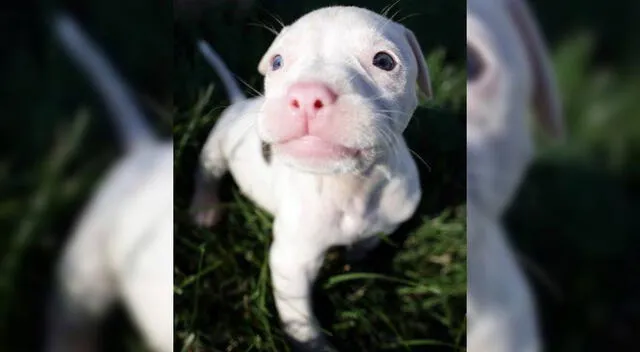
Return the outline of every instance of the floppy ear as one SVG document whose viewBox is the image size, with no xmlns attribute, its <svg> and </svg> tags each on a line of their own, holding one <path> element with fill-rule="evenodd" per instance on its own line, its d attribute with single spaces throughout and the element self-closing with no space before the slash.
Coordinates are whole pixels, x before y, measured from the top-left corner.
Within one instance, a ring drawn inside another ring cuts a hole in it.
<svg viewBox="0 0 640 352">
<path fill-rule="evenodd" d="M 418 74 L 417 83 L 421 91 L 427 99 L 431 99 L 433 95 L 429 72 L 423 53 L 417 40 L 414 34 L 411 30 L 405 28 L 405 35 L 409 43 L 416 60 L 418 67 Z"/>
<path fill-rule="evenodd" d="M 510 0 L 508 3 L 508 12 L 516 26 L 525 45 L 533 69 L 534 89 L 533 101 L 537 119 L 545 132 L 555 138 L 559 139 L 563 139 L 565 134 L 562 116 L 562 108 L 557 84 L 547 48 L 540 32 L 530 10 L 524 0 Z"/>
<path fill-rule="evenodd" d="M 289 27 L 285 26 L 281 30 L 276 37 L 263 56 L 259 62 L 258 66 L 258 70 L 260 74 L 265 75 L 269 68 L 271 60 L 273 55 L 272 50 L 275 44 L 280 36 L 285 33 L 288 28 Z"/>
</svg>

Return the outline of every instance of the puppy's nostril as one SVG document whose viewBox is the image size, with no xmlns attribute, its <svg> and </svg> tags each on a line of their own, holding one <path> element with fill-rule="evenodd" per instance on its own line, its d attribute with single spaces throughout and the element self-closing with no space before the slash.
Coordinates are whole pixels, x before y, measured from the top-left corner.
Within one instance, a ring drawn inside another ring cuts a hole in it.
<svg viewBox="0 0 640 352">
<path fill-rule="evenodd" d="M 323 102 L 320 100 L 316 100 L 314 104 L 314 108 L 316 109 L 320 109 L 323 108 Z"/>
<path fill-rule="evenodd" d="M 292 107 L 297 109 L 300 108 L 299 100 L 295 99 L 291 102 L 291 105 Z"/>
</svg>

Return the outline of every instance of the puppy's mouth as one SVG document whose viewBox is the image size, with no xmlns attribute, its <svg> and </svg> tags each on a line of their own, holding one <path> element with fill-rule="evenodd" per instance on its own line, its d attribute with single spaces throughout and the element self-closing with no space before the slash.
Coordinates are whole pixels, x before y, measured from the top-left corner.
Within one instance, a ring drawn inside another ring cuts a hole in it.
<svg viewBox="0 0 640 352">
<path fill-rule="evenodd" d="M 276 153 L 282 153 L 298 159 L 333 160 L 359 157 L 367 149 L 361 149 L 351 148 L 335 143 L 326 140 L 316 136 L 310 135 L 306 135 L 301 137 L 279 142 L 272 145 Z"/>
</svg>

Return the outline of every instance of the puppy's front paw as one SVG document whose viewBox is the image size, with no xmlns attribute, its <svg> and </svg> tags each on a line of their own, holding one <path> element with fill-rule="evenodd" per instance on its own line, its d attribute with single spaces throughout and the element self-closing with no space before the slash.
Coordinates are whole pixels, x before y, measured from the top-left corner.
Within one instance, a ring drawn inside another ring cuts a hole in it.
<svg viewBox="0 0 640 352">
<path fill-rule="evenodd" d="M 209 228 L 217 224 L 221 220 L 223 209 L 217 195 L 212 193 L 202 192 L 197 194 L 196 194 L 190 208 L 190 213 L 192 220 L 197 226 Z"/>
<path fill-rule="evenodd" d="M 301 342 L 289 337 L 293 352 L 338 352 L 338 350 L 332 345 L 323 337 L 317 337 L 305 342 Z"/>
</svg>

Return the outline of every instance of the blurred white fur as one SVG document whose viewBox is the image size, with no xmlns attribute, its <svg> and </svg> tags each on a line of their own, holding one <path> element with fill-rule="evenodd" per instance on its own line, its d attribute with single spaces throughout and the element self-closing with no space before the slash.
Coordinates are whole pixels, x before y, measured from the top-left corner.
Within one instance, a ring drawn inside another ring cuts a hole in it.
<svg viewBox="0 0 640 352">
<path fill-rule="evenodd" d="M 534 296 L 506 236 L 501 217 L 518 188 L 527 169 L 534 156 L 532 133 L 528 119 L 530 108 L 545 132 L 554 137 L 562 138 L 564 134 L 560 101 L 548 53 L 537 27 L 524 0 L 468 0 L 467 11 L 467 55 L 469 74 L 467 82 L 468 208 L 468 337 L 467 348 L 469 352 L 535 352 L 543 350 Z"/>
<path fill-rule="evenodd" d="M 73 19 L 65 13 L 58 13 L 53 19 L 53 34 L 70 57 L 87 77 L 104 100 L 104 105 L 113 119 L 125 146 L 125 154 L 107 174 L 77 221 L 62 254 L 57 269 L 55 292 L 52 296 L 48 322 L 48 334 L 44 350 L 51 352 L 97 351 L 100 321 L 117 300 L 123 302 L 151 351 L 167 352 L 173 349 L 173 142 L 158 140 L 147 125 L 128 88 L 109 62 Z"/>
</svg>

